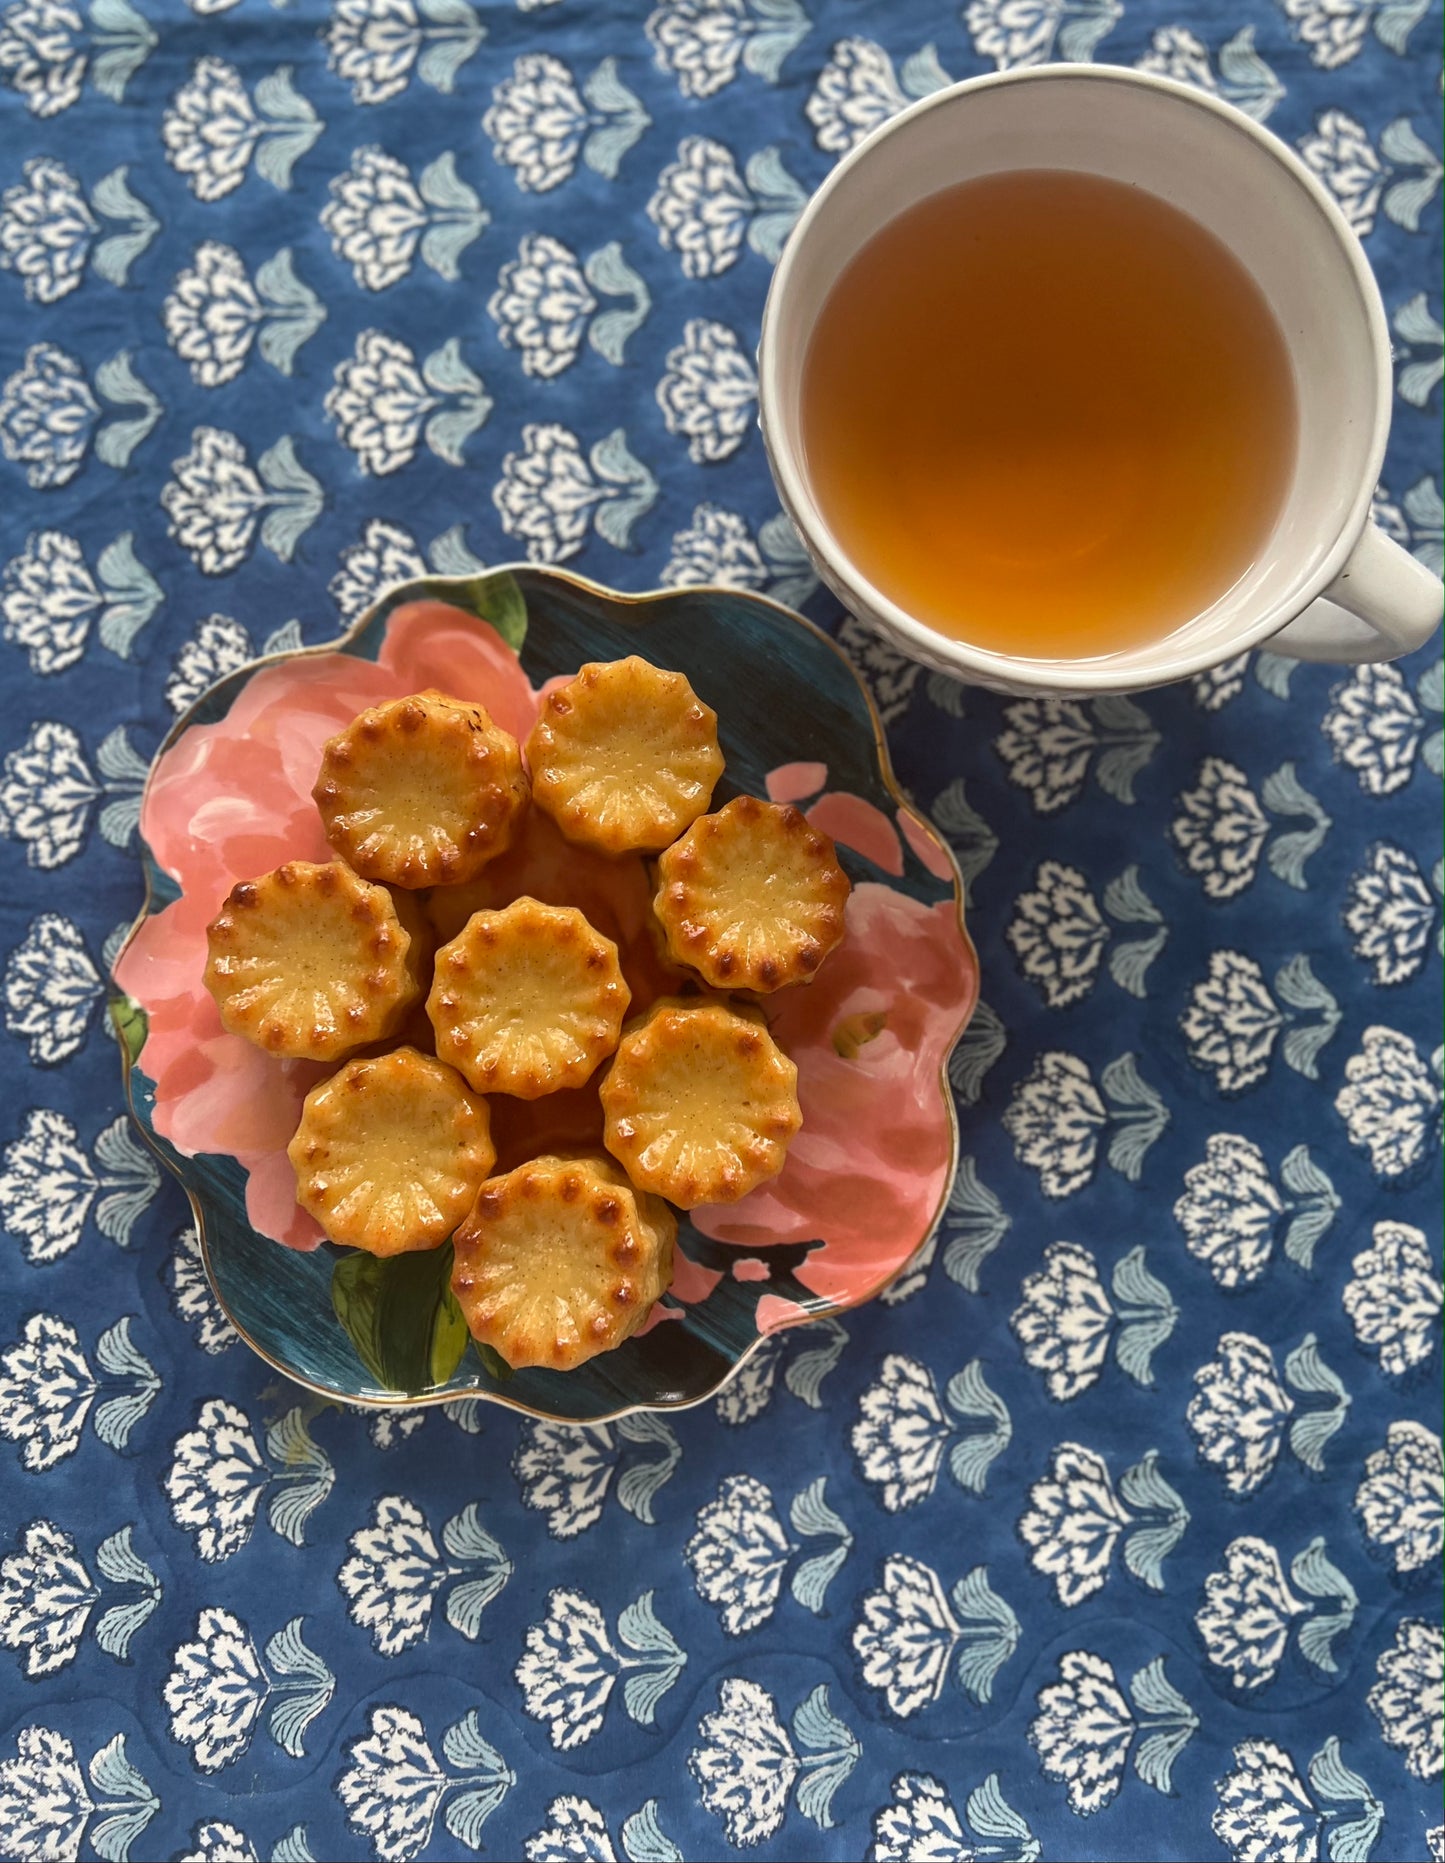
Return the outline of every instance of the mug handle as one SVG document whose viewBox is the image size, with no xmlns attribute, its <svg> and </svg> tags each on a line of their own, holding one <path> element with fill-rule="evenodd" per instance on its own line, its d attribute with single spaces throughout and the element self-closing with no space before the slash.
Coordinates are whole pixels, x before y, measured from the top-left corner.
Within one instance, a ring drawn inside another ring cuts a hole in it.
<svg viewBox="0 0 1445 1863">
<path fill-rule="evenodd" d="M 1442 622 L 1442 581 L 1374 524 L 1367 525 L 1342 571 L 1321 597 L 1268 640 L 1269 650 L 1300 660 L 1351 664 L 1393 660 L 1424 645 Z"/>
</svg>

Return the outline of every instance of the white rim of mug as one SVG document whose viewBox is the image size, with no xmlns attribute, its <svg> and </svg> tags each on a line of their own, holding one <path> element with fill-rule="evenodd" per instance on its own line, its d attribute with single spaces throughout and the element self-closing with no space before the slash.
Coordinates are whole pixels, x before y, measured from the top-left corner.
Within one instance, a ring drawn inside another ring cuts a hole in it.
<svg viewBox="0 0 1445 1863">
<path fill-rule="evenodd" d="M 1187 678 L 1273 638 L 1338 578 L 1368 524 L 1388 438 L 1393 392 L 1391 345 L 1382 298 L 1363 249 L 1329 192 L 1286 143 L 1230 104 L 1170 78 L 1118 66 L 1057 64 L 981 75 L 928 95 L 883 123 L 838 162 L 811 197 L 789 237 L 774 272 L 764 309 L 759 346 L 760 423 L 770 464 L 787 513 L 841 581 L 854 587 L 889 630 L 934 665 L 949 665 L 960 675 L 976 672 L 1019 685 L 1077 691 L 1130 689 Z M 810 228 L 845 177 L 886 140 L 923 115 L 985 89 L 1060 81 L 1102 82 L 1155 90 L 1222 121 L 1282 168 L 1326 222 L 1344 258 L 1369 329 L 1374 370 L 1374 416 L 1366 472 L 1341 530 L 1330 544 L 1315 551 L 1310 564 L 1263 616 L 1225 643 L 1169 653 L 1170 636 L 1158 643 L 1159 659 L 1147 663 L 1110 665 L 1100 658 L 1078 660 L 1017 658 L 976 647 L 912 618 L 863 575 L 839 541 L 809 490 L 792 437 L 769 428 L 768 412 L 780 389 L 781 364 L 776 347 L 777 312 Z"/>
</svg>

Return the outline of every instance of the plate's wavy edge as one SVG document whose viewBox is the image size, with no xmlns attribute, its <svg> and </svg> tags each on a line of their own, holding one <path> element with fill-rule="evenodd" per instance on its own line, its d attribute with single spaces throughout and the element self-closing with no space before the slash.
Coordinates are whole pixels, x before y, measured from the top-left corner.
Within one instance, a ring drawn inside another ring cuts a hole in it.
<svg viewBox="0 0 1445 1863">
<path fill-rule="evenodd" d="M 421 1409 L 472 1398 L 531 1418 L 581 1427 L 609 1423 L 631 1414 L 687 1410 L 717 1399 L 769 1339 L 785 1331 L 866 1305 L 906 1274 L 938 1232 L 957 1173 L 962 1138 L 948 1075 L 949 1061 L 978 1007 L 978 988 L 943 1052 L 936 1084 L 948 1117 L 949 1156 L 939 1200 L 913 1252 L 867 1290 L 845 1302 L 831 1301 L 826 1312 L 805 1310 L 758 1336 L 710 1391 L 678 1402 L 632 1403 L 581 1422 L 523 1403 L 502 1390 L 479 1389 L 361 1396 L 343 1393 L 297 1374 L 258 1342 L 236 1318 L 221 1295 L 211 1263 L 204 1209 L 178 1166 L 161 1149 L 134 1106 L 134 1077 L 137 1067 L 112 1016 L 107 1018 L 120 1051 L 126 1108 L 145 1141 L 185 1192 L 193 1214 L 202 1264 L 213 1301 L 239 1338 L 263 1361 L 291 1383 L 331 1403 L 366 1410 Z M 767 595 L 722 584 L 692 584 L 633 592 L 615 590 L 588 577 L 550 565 L 513 562 L 487 567 L 487 576 L 523 573 L 551 578 L 623 607 L 639 607 L 685 595 L 712 595 L 762 606 L 812 634 L 845 666 L 863 698 L 872 731 L 880 776 L 897 809 L 910 815 L 945 853 L 952 873 L 954 908 L 958 931 L 977 980 L 981 978 L 979 958 L 965 919 L 966 887 L 949 841 L 900 788 L 874 697 L 858 668 L 834 638 L 807 617 Z M 425 583 L 430 594 L 438 585 L 472 583 L 477 578 L 429 575 L 403 579 L 382 589 L 344 632 L 327 642 L 261 655 L 213 682 L 180 714 L 153 753 L 141 799 L 141 818 L 161 758 L 191 726 L 214 689 L 244 671 L 248 680 L 264 667 L 342 651 L 371 625 L 376 611 L 416 584 Z M 152 911 L 156 860 L 138 829 L 145 889 L 142 905 L 111 962 L 109 980 L 113 991 L 120 991 L 114 971 Z"/>
</svg>

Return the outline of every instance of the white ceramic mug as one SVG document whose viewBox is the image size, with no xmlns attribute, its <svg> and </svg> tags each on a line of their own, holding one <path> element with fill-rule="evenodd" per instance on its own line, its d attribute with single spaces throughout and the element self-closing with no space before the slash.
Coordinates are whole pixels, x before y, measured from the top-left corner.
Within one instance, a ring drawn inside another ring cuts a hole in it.
<svg viewBox="0 0 1445 1863">
<path fill-rule="evenodd" d="M 1369 521 L 1385 448 L 1393 393 L 1391 346 L 1380 296 L 1365 255 L 1333 199 L 1288 147 L 1234 107 L 1172 80 L 1109 66 L 1057 65 L 973 79 L 927 97 L 878 128 L 836 167 L 807 205 L 782 254 L 767 298 L 759 357 L 761 424 L 777 489 L 822 578 L 842 601 L 906 653 L 943 672 L 1012 693 L 1132 690 L 1182 679 L 1260 645 L 1296 658 L 1337 662 L 1388 660 L 1424 644 L 1442 618 L 1442 582 Z M 810 485 L 801 438 L 801 377 L 806 345 L 830 290 L 860 248 L 899 213 L 941 188 L 987 174 L 1020 169 L 1073 169 L 1145 187 L 1211 230 L 1253 275 L 1276 315 L 1290 354 L 1298 409 L 1298 458 L 1275 527 L 1252 569 L 1213 605 L 1165 638 L 1085 661 L 1044 660 L 985 651 L 941 634 L 903 611 L 864 576 L 824 517 Z"/>
</svg>

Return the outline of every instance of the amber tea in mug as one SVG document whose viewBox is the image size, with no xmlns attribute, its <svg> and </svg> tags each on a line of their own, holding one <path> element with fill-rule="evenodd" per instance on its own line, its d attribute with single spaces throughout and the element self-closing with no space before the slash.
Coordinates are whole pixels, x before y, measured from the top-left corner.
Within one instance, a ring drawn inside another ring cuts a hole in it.
<svg viewBox="0 0 1445 1863">
<path fill-rule="evenodd" d="M 1289 353 L 1270 308 L 1245 268 L 1199 223 L 1139 187 L 1074 171 L 1018 170 L 975 179 L 926 197 L 883 227 L 848 264 L 826 299 L 805 351 L 800 431 L 821 515 L 865 578 L 900 608 L 947 635 L 1005 655 L 1079 661 L 1163 638 L 1210 606 L 1245 574 L 1272 533 L 1294 471 L 1296 412 Z"/>
</svg>

